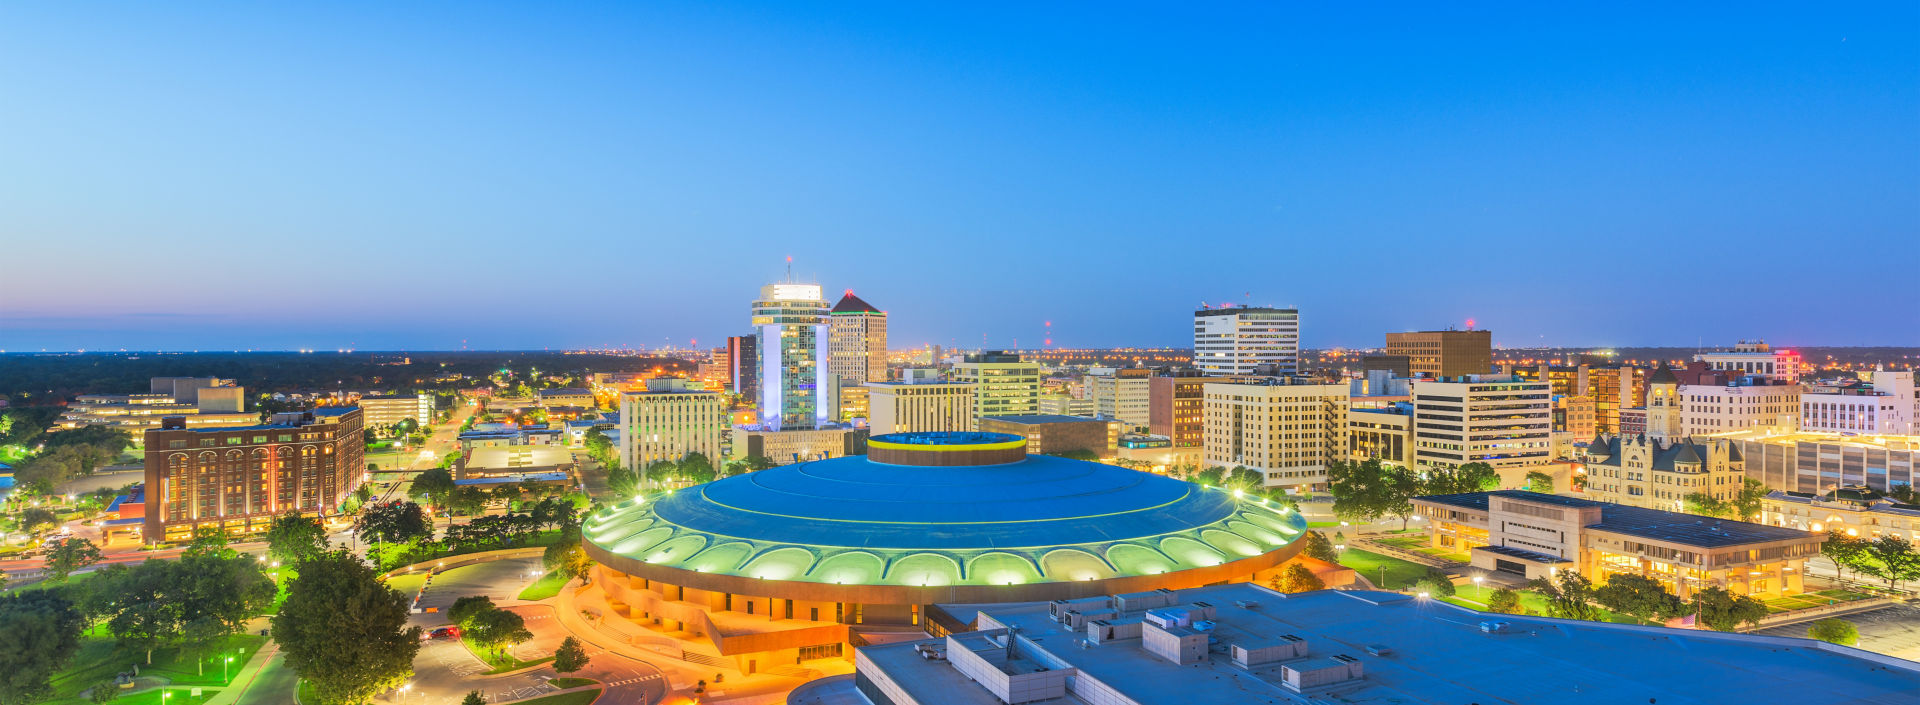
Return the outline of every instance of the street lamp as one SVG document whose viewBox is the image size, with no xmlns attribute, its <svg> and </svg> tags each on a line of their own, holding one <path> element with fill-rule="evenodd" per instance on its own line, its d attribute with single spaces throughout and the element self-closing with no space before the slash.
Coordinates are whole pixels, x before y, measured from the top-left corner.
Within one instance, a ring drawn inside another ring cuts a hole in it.
<svg viewBox="0 0 1920 705">
<path fill-rule="evenodd" d="M 235 659 L 231 656 L 225 656 L 223 662 L 223 681 L 228 681 L 229 679 L 228 672 L 229 666 Z"/>
</svg>

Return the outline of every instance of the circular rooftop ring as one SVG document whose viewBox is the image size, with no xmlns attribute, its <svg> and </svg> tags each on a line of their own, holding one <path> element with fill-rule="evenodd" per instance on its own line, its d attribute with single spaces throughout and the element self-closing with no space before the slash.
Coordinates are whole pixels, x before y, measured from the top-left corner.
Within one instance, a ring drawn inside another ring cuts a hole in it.
<svg viewBox="0 0 1920 705">
<path fill-rule="evenodd" d="M 1294 544 L 1307 528 L 1298 514 L 1262 500 L 1125 468 L 1049 456 L 1025 456 L 1021 438 L 1020 459 L 1006 463 L 958 466 L 907 466 L 856 456 L 782 466 L 618 504 L 590 515 L 582 533 L 589 555 L 618 571 L 686 584 L 686 570 L 725 580 L 727 591 L 748 591 L 737 581 L 791 581 L 834 585 L 987 586 L 1115 580 L 1193 570 L 1211 575 L 1246 568 L 1242 575 L 1279 563 L 1299 550 Z M 874 441 L 931 448 L 963 448 L 1011 442 L 975 434 L 950 434 L 961 438 L 901 442 L 884 435 Z"/>
</svg>

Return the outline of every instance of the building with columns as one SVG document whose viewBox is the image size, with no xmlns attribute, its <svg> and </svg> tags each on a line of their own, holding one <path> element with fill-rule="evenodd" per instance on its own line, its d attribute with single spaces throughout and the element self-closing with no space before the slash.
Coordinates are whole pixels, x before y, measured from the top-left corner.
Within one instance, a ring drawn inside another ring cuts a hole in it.
<svg viewBox="0 0 1920 705">
<path fill-rule="evenodd" d="M 1203 402 L 1203 466 L 1243 466 L 1262 472 L 1268 487 L 1322 486 L 1327 482 L 1327 465 L 1350 457 L 1347 438 L 1350 392 L 1348 384 L 1291 383 L 1286 377 L 1258 381 L 1224 382 L 1205 384 Z"/>
<path fill-rule="evenodd" d="M 1612 575 L 1631 574 L 1654 578 L 1684 600 L 1706 587 L 1720 587 L 1736 594 L 1763 598 L 1802 593 L 1806 561 L 1817 554 L 1826 534 L 1778 526 L 1719 519 L 1591 500 L 1516 490 L 1416 497 L 1413 502 L 1417 515 L 1428 519 L 1430 545 L 1469 554 L 1474 568 L 1529 579 L 1548 577 L 1559 570 L 1575 570 L 1598 585 Z"/>
<path fill-rule="evenodd" d="M 657 378 L 646 381 L 646 391 L 621 393 L 619 400 L 619 440 L 621 463 L 637 473 L 656 461 L 678 461 L 692 453 L 701 453 L 717 471 L 726 459 L 722 448 L 722 435 L 728 424 L 727 403 L 722 392 L 697 388 L 678 378 Z"/>
<path fill-rule="evenodd" d="M 874 435 L 898 433 L 973 431 L 976 425 L 974 385 L 969 383 L 911 379 L 899 382 L 870 382 L 865 385 L 869 399 L 869 428 Z"/>
</svg>

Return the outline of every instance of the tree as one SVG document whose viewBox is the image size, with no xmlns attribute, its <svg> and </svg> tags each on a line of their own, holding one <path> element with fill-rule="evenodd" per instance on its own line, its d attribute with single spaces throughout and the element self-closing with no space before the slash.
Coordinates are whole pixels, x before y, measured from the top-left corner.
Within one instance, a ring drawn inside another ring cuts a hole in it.
<svg viewBox="0 0 1920 705">
<path fill-rule="evenodd" d="M 777 466 L 771 459 L 764 456 L 756 455 L 749 455 L 746 459 L 746 465 L 749 472 L 756 472 Z"/>
<path fill-rule="evenodd" d="M 1857 627 L 1850 622 L 1835 618 L 1828 618 L 1815 621 L 1809 628 L 1807 633 L 1809 638 L 1840 645 L 1853 646 L 1857 644 L 1859 639 L 1859 633 Z"/>
<path fill-rule="evenodd" d="M 265 535 L 269 555 L 279 561 L 291 564 L 313 557 L 326 550 L 328 545 L 325 529 L 317 519 L 303 516 L 296 512 L 290 511 L 273 520 Z"/>
<path fill-rule="evenodd" d="M 373 494 L 373 490 L 370 484 L 366 483 L 362 483 L 355 488 L 352 496 L 363 506 L 372 500 Z"/>
<path fill-rule="evenodd" d="M 595 565 L 594 561 L 586 555 L 577 535 L 570 532 L 562 535 L 560 540 L 548 546 L 543 553 L 543 564 L 548 572 L 565 576 L 568 580 L 579 579 L 582 585 L 586 584 L 589 570 Z"/>
<path fill-rule="evenodd" d="M 91 687 L 88 692 L 88 698 L 91 703 L 99 704 L 111 702 L 118 697 L 118 685 L 114 679 L 104 679 Z"/>
<path fill-rule="evenodd" d="M 1862 554 L 1856 561 L 1856 569 L 1887 581 L 1889 588 L 1895 588 L 1899 582 L 1920 579 L 1920 554 L 1916 554 L 1912 545 L 1907 539 L 1891 534 L 1864 543 Z"/>
<path fill-rule="evenodd" d="M 1265 477 L 1262 472 L 1242 466 L 1236 466 L 1226 473 L 1223 486 L 1245 490 L 1253 490 L 1264 486 Z"/>
<path fill-rule="evenodd" d="M 1485 462 L 1470 462 L 1455 468 L 1430 468 L 1427 472 L 1427 477 L 1418 491 L 1425 494 L 1457 494 L 1487 491 L 1498 489 L 1500 481 L 1497 471 Z"/>
<path fill-rule="evenodd" d="M 488 499 L 485 492 L 476 487 L 466 486 L 455 490 L 447 501 L 448 507 L 451 512 L 457 512 L 471 516 L 481 513 L 484 509 Z"/>
<path fill-rule="evenodd" d="M 504 509 L 512 511 L 513 503 L 521 498 L 522 494 L 521 489 L 518 484 L 503 484 L 493 489 L 491 493 L 491 498 L 501 502 Z"/>
<path fill-rule="evenodd" d="M 488 596 L 478 595 L 458 598 L 445 614 L 451 623 L 461 626 L 464 630 L 470 626 L 470 620 L 479 614 L 487 611 L 497 609 Z"/>
<path fill-rule="evenodd" d="M 1452 597 L 1456 592 L 1456 588 L 1452 581 L 1451 576 L 1439 569 L 1429 567 L 1423 576 L 1414 585 L 1415 592 L 1425 592 L 1429 597 L 1438 598 Z"/>
<path fill-rule="evenodd" d="M 607 469 L 609 490 L 617 496 L 624 497 L 630 497 L 638 494 L 640 480 L 634 472 L 622 466 L 617 460 L 604 464 Z"/>
<path fill-rule="evenodd" d="M 1862 573 L 1861 567 L 1866 559 L 1867 552 L 1866 541 L 1849 535 L 1838 529 L 1831 529 L 1827 539 L 1820 547 L 1820 552 L 1836 564 L 1836 578 L 1843 568 Z"/>
<path fill-rule="evenodd" d="M 1365 522 L 1371 522 L 1390 516 L 1401 518 L 1403 530 L 1407 519 L 1412 513 L 1411 498 L 1420 492 L 1423 485 L 1418 476 L 1406 468 L 1384 465 L 1375 458 L 1356 463 L 1336 461 L 1328 465 L 1329 489 L 1335 500 L 1332 510 L 1340 516 Z"/>
<path fill-rule="evenodd" d="M 272 620 L 272 638 L 278 643 L 288 665 L 302 678 L 310 682 L 319 705 L 353 705 L 366 702 L 375 694 L 400 684 L 412 675 L 412 662 L 420 646 L 420 628 L 408 626 L 409 599 L 381 582 L 371 568 L 345 551 L 330 551 L 300 563 L 298 576 L 289 584 L 287 599 Z"/>
<path fill-rule="evenodd" d="M 56 591 L 33 591 L 25 593 L 0 596 L 0 644 L 0 705 L 22 705 L 40 701 L 52 695 L 51 677 L 68 665 L 78 650 L 80 637 L 85 621 L 83 616 L 65 596 Z"/>
<path fill-rule="evenodd" d="M 1536 470 L 1527 472 L 1524 478 L 1527 488 L 1532 491 L 1546 494 L 1550 494 L 1554 491 L 1553 487 L 1554 483 L 1553 476 L 1545 472 Z"/>
<path fill-rule="evenodd" d="M 1594 591 L 1594 598 L 1601 605 L 1611 611 L 1632 616 L 1643 621 L 1664 621 L 1689 614 L 1688 605 L 1657 580 L 1639 575 L 1627 574 L 1616 574 L 1609 577 L 1604 585 Z"/>
<path fill-rule="evenodd" d="M 1684 511 L 1687 513 L 1711 517 L 1727 518 L 1731 510 L 1728 503 L 1707 493 L 1696 492 L 1685 495 L 1682 499 Z"/>
<path fill-rule="evenodd" d="M 102 553 L 91 541 L 80 538 L 69 538 L 54 543 L 45 563 L 48 574 L 48 579 L 54 582 L 64 581 L 76 570 L 99 563 L 103 557 Z"/>
<path fill-rule="evenodd" d="M 31 534 L 38 534 L 57 526 L 59 522 L 57 516 L 50 509 L 39 507 L 30 507 L 21 511 L 17 516 L 17 521 L 20 528 Z"/>
<path fill-rule="evenodd" d="M 1191 475 L 1189 481 L 1199 484 L 1211 486 L 1219 486 L 1224 484 L 1228 469 L 1221 466 L 1211 466 Z"/>
<path fill-rule="evenodd" d="M 1734 594 L 1721 587 L 1709 587 L 1696 592 L 1691 606 L 1697 615 L 1697 623 L 1717 631 L 1733 631 L 1743 624 L 1757 624 L 1758 620 L 1768 614 L 1767 608 L 1760 601 L 1748 596 Z"/>
<path fill-rule="evenodd" d="M 1524 611 L 1518 591 L 1503 587 L 1495 590 L 1489 595 L 1487 604 L 1489 612 L 1504 614 L 1520 614 Z"/>
<path fill-rule="evenodd" d="M 1337 563 L 1339 556 L 1334 544 L 1320 531 L 1309 530 L 1305 539 L 1305 544 L 1302 552 L 1306 556 L 1331 563 Z"/>
<path fill-rule="evenodd" d="M 457 487 L 450 471 L 445 467 L 427 469 L 417 474 L 409 486 L 409 496 L 417 500 L 424 498 L 431 506 L 444 507 Z"/>
<path fill-rule="evenodd" d="M 176 562 L 150 560 L 133 567 L 113 566 L 91 581 L 88 592 L 100 599 L 89 599 L 88 611 L 106 618 L 106 626 L 122 650 L 145 652 L 147 664 L 151 664 L 153 650 L 179 636 L 181 606 L 176 600 L 180 571 Z"/>
<path fill-rule="evenodd" d="M 233 557 L 239 553 L 229 547 L 229 537 L 223 528 L 217 527 L 199 527 L 194 529 L 188 545 L 182 553 L 182 557 Z"/>
<path fill-rule="evenodd" d="M 495 653 L 532 638 L 532 634 L 525 626 L 524 620 L 518 613 L 491 607 L 472 616 L 462 630 L 462 639 Z"/>
<path fill-rule="evenodd" d="M 590 658 L 580 641 L 572 636 L 567 636 L 555 652 L 552 666 L 555 672 L 565 674 L 579 671 L 589 664 Z"/>
<path fill-rule="evenodd" d="M 1601 610 L 1592 604 L 1593 589 L 1590 581 L 1575 570 L 1559 570 L 1554 578 L 1537 578 L 1529 582 L 1528 586 L 1546 598 L 1547 616 L 1561 618 L 1596 621 L 1602 618 Z"/>
<path fill-rule="evenodd" d="M 1290 594 L 1325 589 L 1325 582 L 1302 563 L 1291 563 L 1276 576 L 1270 584 L 1272 588 L 1281 592 Z"/>
<path fill-rule="evenodd" d="M 278 590 L 272 579 L 264 573 L 259 561 L 243 556 L 230 557 L 184 557 L 174 564 L 178 574 L 170 587 L 183 624 L 191 625 L 200 620 L 208 620 L 215 641 L 240 632 L 248 621 L 264 613 L 270 608 Z"/>
<path fill-rule="evenodd" d="M 462 698 L 461 705 L 486 705 L 484 698 L 479 691 L 470 691 Z"/>
<path fill-rule="evenodd" d="M 1752 521 L 1760 514 L 1762 501 L 1769 491 L 1765 484 L 1751 478 L 1744 478 L 1741 489 L 1730 498 L 1722 499 L 1707 493 L 1691 493 L 1681 498 L 1686 512 L 1699 515 L 1744 521 Z"/>
<path fill-rule="evenodd" d="M 681 475 L 698 484 L 712 481 L 715 477 L 715 472 L 712 461 L 704 454 L 697 452 L 691 452 L 682 458 L 678 464 Z"/>
<path fill-rule="evenodd" d="M 680 470 L 678 464 L 668 460 L 657 460 L 647 465 L 642 473 L 644 479 L 656 487 L 669 481 L 678 475 Z"/>
<path fill-rule="evenodd" d="M 427 524 L 424 512 L 419 505 L 411 502 L 396 502 L 373 505 L 367 508 L 355 522 L 354 531 L 361 540 L 377 543 L 404 543 L 415 539 L 430 537 L 433 529 Z"/>
</svg>

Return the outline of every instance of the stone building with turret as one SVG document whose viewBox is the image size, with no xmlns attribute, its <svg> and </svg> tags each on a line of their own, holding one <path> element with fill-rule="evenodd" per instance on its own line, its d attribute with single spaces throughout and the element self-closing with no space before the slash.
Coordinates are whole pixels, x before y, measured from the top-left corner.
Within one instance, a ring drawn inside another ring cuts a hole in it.
<svg viewBox="0 0 1920 705">
<path fill-rule="evenodd" d="M 1582 454 L 1586 472 L 1586 492 L 1593 500 L 1668 511 L 1684 511 L 1684 496 L 1700 493 L 1724 500 L 1734 498 L 1743 486 L 1745 463 L 1738 445 L 1725 439 L 1676 438 L 1670 441 L 1639 435 L 1628 437 L 1602 435 L 1592 440 Z"/>
</svg>

